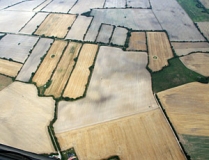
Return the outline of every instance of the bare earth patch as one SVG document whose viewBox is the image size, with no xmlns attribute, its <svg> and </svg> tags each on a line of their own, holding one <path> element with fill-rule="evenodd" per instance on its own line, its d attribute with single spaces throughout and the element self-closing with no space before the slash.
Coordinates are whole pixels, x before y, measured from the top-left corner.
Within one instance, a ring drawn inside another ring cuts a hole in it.
<svg viewBox="0 0 209 160">
<path fill-rule="evenodd" d="M 37 153 L 48 153 L 55 152 L 49 135 L 47 127 L 53 118 L 54 114 L 54 109 L 55 101 L 51 98 L 40 98 L 37 94 L 37 90 L 35 86 L 30 84 L 26 84 L 19 82 L 14 82 L 10 85 L 4 89 L 0 92 L 0 124 L 1 122 L 0 128 L 1 132 L 0 133 L 0 143 L 24 150 Z"/>
<path fill-rule="evenodd" d="M 208 77 L 209 75 L 209 53 L 195 53 L 182 57 L 180 57 L 180 59 L 185 66 L 191 70 L 192 70 L 204 76 Z"/>
</svg>

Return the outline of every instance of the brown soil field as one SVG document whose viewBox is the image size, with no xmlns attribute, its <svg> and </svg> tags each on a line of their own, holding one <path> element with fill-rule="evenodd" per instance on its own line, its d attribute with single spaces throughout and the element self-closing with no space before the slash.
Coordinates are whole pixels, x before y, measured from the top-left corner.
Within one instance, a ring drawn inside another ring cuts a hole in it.
<svg viewBox="0 0 209 160">
<path fill-rule="evenodd" d="M 160 109 L 156 109 L 151 111 L 139 114 L 100 124 L 67 132 L 56 134 L 56 138 L 57 137 L 62 150 L 65 150 L 73 146 L 77 153 L 79 159 L 92 160 L 96 160 L 108 157 L 114 155 L 118 155 L 121 160 L 134 160 L 141 159 L 139 160 L 155 159 L 184 160 L 185 158 L 181 151 L 177 142 L 171 130 Z"/>
<path fill-rule="evenodd" d="M 38 87 L 40 87 L 46 84 L 52 74 L 52 73 L 57 65 L 58 61 L 59 61 L 64 49 L 67 45 L 67 43 L 66 41 L 56 40 L 52 45 L 46 56 L 36 72 L 32 80 L 34 82 L 35 82 Z"/>
<path fill-rule="evenodd" d="M 0 75 L 0 92 L 2 90 L 13 82 L 12 79 L 12 78 L 4 76 L 5 75 Z"/>
<path fill-rule="evenodd" d="M 68 27 L 72 27 L 71 26 L 76 18 L 76 15 L 62 14 L 49 14 L 42 24 L 40 26 L 36 32 L 34 33 L 38 35 L 43 35 L 52 37 L 52 36 L 60 38 L 64 38 L 68 31 Z"/>
<path fill-rule="evenodd" d="M 129 48 L 128 46 L 127 50 L 140 50 L 145 51 L 147 50 L 146 43 L 146 37 L 145 32 L 131 32 L 131 35 L 129 43 Z"/>
<path fill-rule="evenodd" d="M 207 77 L 209 76 L 209 54 L 207 53 L 195 53 L 182 57 L 180 57 L 180 59 L 185 66 L 191 70 L 192 70 L 198 73 Z"/>
<path fill-rule="evenodd" d="M 15 77 L 17 76 L 19 70 L 21 69 L 22 65 L 22 64 L 15 62 L 2 59 L 0 59 L 0 73 L 8 76 Z"/>
<path fill-rule="evenodd" d="M 52 82 L 50 86 L 46 90 L 44 94 L 47 95 L 52 95 L 56 98 L 58 98 L 60 97 L 63 90 L 65 86 L 72 71 L 73 67 L 75 64 L 75 63 L 74 59 L 77 58 L 79 52 L 82 44 L 81 43 L 71 42 L 70 42 L 63 55 L 53 75 L 51 79 Z"/>
<path fill-rule="evenodd" d="M 186 55 L 192 52 L 199 52 L 197 51 L 205 52 L 209 51 L 209 43 L 205 42 L 171 42 L 171 46 L 172 45 L 174 49 L 176 54 L 179 56 Z"/>
<path fill-rule="evenodd" d="M 63 97 L 67 97 L 75 99 L 79 97 L 83 96 L 84 93 L 86 88 L 86 84 L 88 83 L 88 79 L 90 74 L 89 66 L 90 67 L 93 65 L 96 54 L 98 49 L 98 45 L 90 44 L 84 44 L 81 50 L 79 55 L 78 60 L 67 85 L 63 95 Z"/>
<path fill-rule="evenodd" d="M 158 71 L 162 69 L 163 67 L 168 65 L 168 61 L 167 60 L 173 57 L 173 52 L 172 52 L 170 44 L 167 36 L 165 32 L 147 32 L 147 39 L 148 47 L 149 59 L 149 63 L 148 67 L 153 71 Z"/>
<path fill-rule="evenodd" d="M 19 82 L 14 82 L 0 92 L 0 108 L 1 112 L 0 113 L 0 143 L 24 150 L 36 153 L 50 153 L 55 152 L 54 148 L 49 135 L 47 127 L 53 118 L 54 114 L 55 101 L 51 98 L 47 97 L 39 97 L 37 94 L 37 90 L 35 86 L 31 84 L 26 84 Z"/>
<path fill-rule="evenodd" d="M 208 136 L 209 134 L 209 115 L 208 117 L 209 111 L 209 84 L 203 84 L 196 82 L 191 83 L 187 84 L 177 87 L 164 91 L 157 93 L 158 97 L 170 120 L 178 134 L 186 134 L 191 135 Z"/>
</svg>

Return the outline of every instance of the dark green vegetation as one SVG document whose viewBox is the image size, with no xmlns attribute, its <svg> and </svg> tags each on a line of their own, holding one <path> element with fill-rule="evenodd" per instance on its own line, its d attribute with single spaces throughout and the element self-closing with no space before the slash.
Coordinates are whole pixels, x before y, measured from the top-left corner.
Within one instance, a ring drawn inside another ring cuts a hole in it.
<svg viewBox="0 0 209 160">
<path fill-rule="evenodd" d="M 169 66 L 164 68 L 160 71 L 152 73 L 151 72 L 152 80 L 152 84 L 153 92 L 157 93 L 158 92 L 181 85 L 191 82 L 199 81 L 199 82 L 203 79 L 205 79 L 205 77 L 197 73 L 186 68 L 183 64 L 179 59 L 180 58 L 174 58 L 170 60 L 169 61 Z"/>
<path fill-rule="evenodd" d="M 209 10 L 204 7 L 198 0 L 177 0 L 182 7 L 187 13 L 194 22 L 209 21 Z"/>
<path fill-rule="evenodd" d="M 65 160 L 69 160 L 67 159 L 71 156 L 73 156 L 77 157 L 76 153 L 75 152 L 74 148 L 71 148 L 67 150 L 61 152 L 62 156 L 62 159 Z"/>
<path fill-rule="evenodd" d="M 185 149 L 188 154 L 190 155 L 191 159 L 198 160 L 204 160 L 208 159 L 209 155 L 209 137 L 203 136 L 184 135 L 181 135 L 182 139 L 182 142 Z"/>
</svg>

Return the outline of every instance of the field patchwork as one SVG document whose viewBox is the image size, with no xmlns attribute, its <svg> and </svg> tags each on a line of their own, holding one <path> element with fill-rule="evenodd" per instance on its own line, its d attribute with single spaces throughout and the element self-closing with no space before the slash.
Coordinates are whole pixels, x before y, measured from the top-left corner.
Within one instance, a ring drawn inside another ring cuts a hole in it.
<svg viewBox="0 0 209 160">
<path fill-rule="evenodd" d="M 197 25 L 200 30 L 207 39 L 209 42 L 209 22 L 198 22 Z"/>
<path fill-rule="evenodd" d="M 9 85 L 13 82 L 12 78 L 5 76 L 0 74 L 0 91 L 7 87 Z"/>
</svg>

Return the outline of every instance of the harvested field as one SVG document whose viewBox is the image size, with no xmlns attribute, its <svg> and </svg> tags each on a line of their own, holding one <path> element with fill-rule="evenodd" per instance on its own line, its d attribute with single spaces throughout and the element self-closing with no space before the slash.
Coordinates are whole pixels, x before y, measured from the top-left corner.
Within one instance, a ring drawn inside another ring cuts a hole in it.
<svg viewBox="0 0 209 160">
<path fill-rule="evenodd" d="M 129 42 L 129 47 L 126 49 L 129 51 L 133 50 L 134 51 L 142 51 L 140 50 L 144 51 L 147 50 L 146 41 L 146 36 L 145 32 L 131 32 L 131 36 Z"/>
<path fill-rule="evenodd" d="M 85 97 L 76 101 L 71 102 L 63 101 L 59 102 L 58 107 L 58 119 L 54 125 L 56 133 L 67 131 L 74 129 L 92 125 L 127 116 L 142 112 L 148 111 L 154 109 L 158 107 L 154 99 L 151 87 L 151 78 L 149 73 L 146 69 L 147 61 L 147 53 L 143 52 L 125 52 L 118 48 L 110 47 L 100 47 L 96 62 L 94 68 L 90 83 L 88 87 L 87 93 Z M 76 75 L 74 85 L 78 82 L 83 79 Z M 75 74 L 77 69 L 75 67 L 74 74 Z M 74 91 L 69 91 L 68 89 L 69 93 L 73 93 Z M 80 62 L 78 59 L 77 67 Z M 84 72 L 83 68 L 80 74 Z M 71 78 L 75 76 L 72 74 Z M 79 91 L 77 88 L 75 91 Z M 70 89 L 73 90 L 72 86 Z M 82 87 L 85 89 L 85 86 Z"/>
<path fill-rule="evenodd" d="M 172 44 L 174 51 L 175 49 L 175 53 L 179 56 L 186 55 L 192 52 L 205 52 L 209 51 L 209 43 L 205 42 L 171 42 L 171 46 Z"/>
<path fill-rule="evenodd" d="M 207 39 L 209 42 L 209 22 L 198 22 L 197 25 L 200 30 Z M 209 3 L 209 2 L 208 1 L 208 3 Z"/>
<path fill-rule="evenodd" d="M 24 63 L 30 53 L 29 53 L 32 48 L 33 50 L 33 47 L 36 43 L 38 41 L 38 37 L 30 36 L 16 35 L 8 34 L 2 38 L 0 42 L 0 56 L 1 58 L 12 59 L 15 61 L 19 62 Z"/>
<path fill-rule="evenodd" d="M 0 92 L 0 124 L 1 122 L 0 128 L 1 132 L 0 133 L 0 143 L 24 150 L 36 153 L 50 153 L 55 152 L 49 135 L 47 127 L 53 118 L 54 114 L 54 108 L 55 102 L 52 98 L 38 97 L 36 88 L 34 85 L 21 83 L 22 82 L 14 82 L 6 88 Z"/>
<path fill-rule="evenodd" d="M 44 20 L 47 16 L 48 14 L 49 13 L 45 13 L 39 12 L 41 13 L 38 13 L 28 22 L 26 26 L 19 31 L 21 33 L 28 34 L 32 34 L 37 28 Z"/>
<path fill-rule="evenodd" d="M 185 66 L 191 70 L 192 70 L 204 76 L 209 77 L 209 53 L 195 53 L 182 57 L 180 57 L 180 59 Z"/>
<path fill-rule="evenodd" d="M 1 32 L 18 33 L 19 30 L 33 17 L 35 13 L 33 12 L 25 12 L 17 11 L 19 12 L 15 11 L 0 11 L 0 30 Z"/>
<path fill-rule="evenodd" d="M 52 2 L 43 9 L 42 10 L 42 11 L 51 12 L 67 13 L 68 13 L 68 12 L 73 6 L 76 2 L 78 0 L 66 0 L 68 1 L 64 0 L 66 1 L 60 0 L 53 0 Z"/>
<path fill-rule="evenodd" d="M 81 97 L 84 95 L 90 74 L 91 74 L 90 68 L 93 64 L 94 66 L 94 62 L 98 48 L 98 45 L 92 44 L 84 44 L 81 50 L 75 67 L 70 78 L 63 94 L 63 97 L 66 97 L 74 99 Z"/>
<path fill-rule="evenodd" d="M 7 87 L 9 85 L 13 82 L 12 78 L 8 77 L 5 76 L 0 74 L 0 91 Z"/>
<path fill-rule="evenodd" d="M 107 24 L 118 26 L 122 26 L 126 27 L 131 28 L 134 30 L 162 30 L 162 29 L 158 22 L 153 13 L 150 9 L 145 9 L 141 10 L 137 9 L 93 9 L 91 13 L 91 16 L 94 16 L 94 18 L 88 31 L 85 38 L 85 41 L 94 41 L 98 33 L 98 31 L 102 23 Z"/>
<path fill-rule="evenodd" d="M 52 37 L 52 36 L 60 38 L 64 38 L 68 31 L 68 28 L 71 27 L 71 26 L 76 18 L 76 15 L 62 14 L 49 14 L 42 24 L 40 26 L 36 32 L 34 33 L 38 35 L 43 35 Z"/>
<path fill-rule="evenodd" d="M 33 11 L 34 7 L 35 8 L 45 1 L 46 0 L 32 0 L 32 1 L 30 0 L 28 1 L 23 1 L 20 3 L 12 6 L 4 10 L 20 11 Z"/>
<path fill-rule="evenodd" d="M 40 11 L 46 6 L 53 1 L 51 0 L 45 0 L 44 2 L 35 8 L 34 9 L 33 11 L 37 12 Z"/>
<path fill-rule="evenodd" d="M 61 94 L 67 82 L 75 64 L 75 58 L 77 58 L 79 52 L 82 44 L 81 43 L 71 42 L 70 42 L 63 55 L 51 79 L 51 85 L 46 90 L 44 94 L 47 95 L 52 95 L 56 98 L 62 97 L 61 96 Z"/>
<path fill-rule="evenodd" d="M 95 0 L 97 1 L 93 0 L 87 0 L 89 1 L 85 0 L 79 0 L 73 7 L 70 11 L 69 13 L 76 14 L 82 14 L 82 13 L 90 11 L 90 9 L 97 8 L 103 8 L 103 6 L 105 2 L 105 0 Z"/>
<path fill-rule="evenodd" d="M 198 160 L 204 160 L 208 159 L 209 155 L 209 136 L 200 136 L 184 135 L 180 135 L 180 140 L 182 143 L 186 151 L 190 155 L 191 159 Z"/>
<path fill-rule="evenodd" d="M 150 0 L 152 7 L 152 9 L 154 13 L 162 27 L 162 28 L 168 32 L 169 37 L 171 41 L 204 41 L 204 37 L 200 34 L 193 22 L 179 4 L 176 0 L 160 0 L 160 4 L 158 1 L 154 0 Z M 172 18 L 172 22 L 171 20 Z"/>
<path fill-rule="evenodd" d="M 105 3 L 104 8 L 125 8 L 126 0 L 106 0 Z"/>
<path fill-rule="evenodd" d="M 209 1 L 207 0 L 199 0 L 204 6 L 205 8 L 209 9 Z"/>
<path fill-rule="evenodd" d="M 60 60 L 61 54 L 62 56 L 63 51 L 67 45 L 67 41 L 55 40 L 43 61 L 36 72 L 32 80 L 34 82 L 35 82 L 38 87 L 44 86 L 50 78 L 52 74 L 52 73 L 56 67 L 59 60 Z"/>
<path fill-rule="evenodd" d="M 22 64 L 6 60 L 2 59 L 0 59 L 0 73 L 8 76 L 15 77 L 16 77 L 19 70 L 21 69 L 22 65 Z"/>
<path fill-rule="evenodd" d="M 80 16 L 78 16 L 78 17 L 75 21 L 73 25 L 67 35 L 65 39 L 81 40 L 83 40 L 88 28 L 92 20 L 92 17 Z"/>
<path fill-rule="evenodd" d="M 202 84 L 197 82 L 193 82 L 161 92 L 157 94 L 163 107 L 165 110 L 170 120 L 178 134 L 184 134 L 191 135 L 208 136 L 209 134 L 209 115 L 208 117 L 209 109 L 209 84 Z"/>
<path fill-rule="evenodd" d="M 120 27 L 116 27 L 113 34 L 111 41 L 112 44 L 119 45 L 123 46 L 125 43 L 127 36 L 128 30 L 124 28 Z"/>
<path fill-rule="evenodd" d="M 151 7 L 149 1 L 150 0 L 128 0 L 127 3 L 127 7 L 138 8 L 150 8 Z"/>
<path fill-rule="evenodd" d="M 109 43 L 113 30 L 113 26 L 104 24 L 102 24 L 101 28 L 98 34 L 98 36 L 96 40 L 96 42 Z"/>
<path fill-rule="evenodd" d="M 0 9 L 3 9 L 9 6 L 11 6 L 21 2 L 22 1 L 24 0 L 2 0 L 4 1 L 1 0 L 0 3 Z"/>
<path fill-rule="evenodd" d="M 161 70 L 164 66 L 168 66 L 168 62 L 167 60 L 173 57 L 173 53 L 171 49 L 171 47 L 169 41 L 165 32 L 147 32 L 147 38 L 149 58 L 149 64 L 148 66 L 153 72 Z"/>
<path fill-rule="evenodd" d="M 174 136 L 160 109 L 156 109 L 145 113 L 138 114 L 124 118 L 84 128 L 67 132 L 61 133 L 57 133 L 56 136 L 57 137 L 62 150 L 74 147 L 78 155 L 79 159 L 93 160 L 97 159 L 101 159 L 109 157 L 113 155 L 118 155 L 121 160 L 129 160 L 127 159 L 137 160 L 140 156 L 140 160 L 155 159 L 184 160 L 185 158 L 180 149 Z"/>
<path fill-rule="evenodd" d="M 33 50 L 30 56 L 27 60 L 23 66 L 16 79 L 17 80 L 25 82 L 29 82 L 30 79 L 32 75 L 33 72 L 34 74 L 36 70 L 41 61 L 41 59 L 47 52 L 50 46 L 53 41 L 52 39 L 42 38 L 41 38 Z"/>
</svg>

